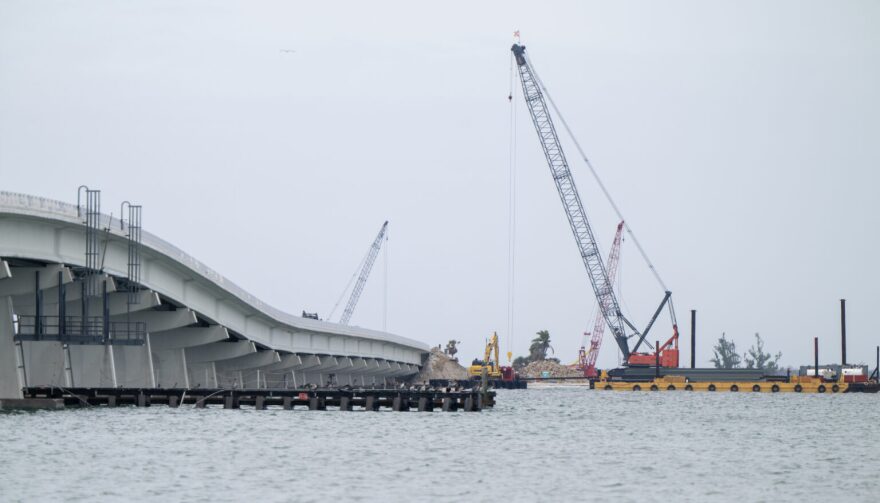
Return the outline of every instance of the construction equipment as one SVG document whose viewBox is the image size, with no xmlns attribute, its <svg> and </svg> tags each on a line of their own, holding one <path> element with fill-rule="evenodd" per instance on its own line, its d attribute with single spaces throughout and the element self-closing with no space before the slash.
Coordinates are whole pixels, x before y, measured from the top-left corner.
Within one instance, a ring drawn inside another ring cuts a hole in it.
<svg viewBox="0 0 880 503">
<path fill-rule="evenodd" d="M 582 369 L 585 377 L 592 378 L 597 377 L 595 365 L 602 341 L 606 324 L 605 319 L 601 311 L 597 313 L 593 326 L 593 330 L 590 334 L 591 337 L 589 350 L 585 352 L 583 347 L 580 349 L 579 361 L 583 353 L 583 365 Z M 622 220 L 618 225 L 611 249 L 608 258 L 608 272 L 612 286 L 616 279 L 624 223 Z"/>
<path fill-rule="evenodd" d="M 387 229 L 388 221 L 385 221 L 373 242 L 369 251 L 365 259 L 359 275 L 340 320 L 339 324 L 348 325 L 370 273 L 376 258 L 381 248 Z"/>
<path fill-rule="evenodd" d="M 678 331 L 673 308 L 670 300 L 671 292 L 667 291 L 657 311 L 641 334 L 623 314 L 614 291 L 610 275 L 600 255 L 596 241 L 580 196 L 576 187 L 545 99 L 546 89 L 535 72 L 526 54 L 524 45 L 516 43 L 511 48 L 517 67 L 522 87 L 523 95 L 562 203 L 601 312 L 621 351 L 625 365 L 643 365 L 648 358 L 655 364 L 656 356 L 637 352 L 662 309 L 668 304 L 673 327 L 673 335 L 667 344 L 659 348 L 661 364 L 678 367 Z M 632 351 L 629 344 L 629 337 L 639 337 Z"/>
<path fill-rule="evenodd" d="M 483 367 L 486 367 L 488 371 L 488 377 L 492 379 L 500 379 L 502 376 L 500 367 L 498 338 L 497 333 L 493 333 L 493 335 L 486 344 L 484 357 L 482 360 L 478 359 L 474 359 L 468 370 L 469 375 L 473 377 L 481 377 Z"/>
</svg>

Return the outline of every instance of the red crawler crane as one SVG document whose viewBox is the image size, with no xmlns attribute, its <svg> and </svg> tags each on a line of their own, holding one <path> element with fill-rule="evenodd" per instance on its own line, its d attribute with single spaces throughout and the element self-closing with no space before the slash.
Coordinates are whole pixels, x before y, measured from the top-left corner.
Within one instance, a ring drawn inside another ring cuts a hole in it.
<svg viewBox="0 0 880 503">
<path fill-rule="evenodd" d="M 600 309 L 595 318 L 593 331 L 589 333 L 591 337 L 589 350 L 585 354 L 583 358 L 583 366 L 584 376 L 590 378 L 596 378 L 597 374 L 595 366 L 597 357 L 601 346 L 606 324 L 605 318 Z M 620 247 L 622 240 L 622 234 L 624 222 L 622 221 L 618 224 L 616 232 L 607 262 L 608 275 L 613 285 L 616 279 L 617 267 L 619 260 Z"/>
</svg>

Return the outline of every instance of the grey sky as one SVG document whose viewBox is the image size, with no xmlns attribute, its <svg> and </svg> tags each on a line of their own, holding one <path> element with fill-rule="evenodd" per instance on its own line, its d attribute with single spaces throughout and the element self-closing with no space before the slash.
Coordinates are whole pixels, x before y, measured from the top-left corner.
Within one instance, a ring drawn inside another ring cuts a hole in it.
<svg viewBox="0 0 880 503">
<path fill-rule="evenodd" d="M 272 305 L 297 314 L 303 309 L 328 313 L 384 219 L 391 219 L 388 263 L 389 331 L 435 344 L 459 338 L 465 361 L 479 354 L 485 337 L 497 329 L 506 350 L 508 88 L 512 31 L 519 28 L 536 67 L 673 293 L 683 333 L 688 333 L 688 309 L 698 309 L 699 360 L 706 365 L 712 340 L 724 331 L 745 350 L 756 331 L 793 366 L 811 360 L 812 336 L 820 336 L 823 360 L 839 360 L 838 298 L 849 298 L 849 360 L 873 360 L 875 310 L 880 303 L 878 164 L 880 160 L 880 5 L 876 2 L 446 2 L 429 7 L 413 3 L 229 2 L 2 2 L 0 11 L 0 188 L 72 201 L 80 183 L 103 190 L 103 211 L 116 213 L 124 198 L 144 205 L 145 228 L 179 246 Z M 549 329 L 559 358 L 573 360 L 595 303 L 522 99 L 517 100 L 518 204 L 515 353 L 523 354 L 534 331 Z M 621 263 L 624 310 L 642 326 L 663 294 L 627 241 Z M 570 143 L 566 144 L 577 182 L 604 250 L 609 246 L 617 222 Z M 382 257 L 352 321 L 362 326 L 382 328 Z M 615 365 L 615 346 L 607 337 L 599 366 Z M 669 334 L 665 318 L 657 337 Z"/>
</svg>

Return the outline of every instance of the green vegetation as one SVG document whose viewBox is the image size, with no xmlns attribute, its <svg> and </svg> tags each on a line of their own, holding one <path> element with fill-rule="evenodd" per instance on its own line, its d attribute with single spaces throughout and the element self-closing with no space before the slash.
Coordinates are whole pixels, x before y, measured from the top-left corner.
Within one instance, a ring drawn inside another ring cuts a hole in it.
<svg viewBox="0 0 880 503">
<path fill-rule="evenodd" d="M 537 336 L 531 342 L 528 356 L 520 356 L 515 358 L 513 362 L 513 367 L 520 369 L 533 362 L 549 360 L 559 362 L 557 358 L 548 358 L 547 355 L 548 350 L 553 353 L 556 353 L 550 343 L 550 333 L 546 330 L 541 330 L 536 333 Z"/>
<path fill-rule="evenodd" d="M 741 357 L 737 354 L 735 343 L 731 340 L 726 340 L 726 334 L 722 332 L 722 336 L 718 341 L 718 342 L 713 348 L 714 357 L 710 361 L 714 364 L 716 368 L 730 369 L 739 367 L 741 363 Z"/>
<path fill-rule="evenodd" d="M 746 363 L 746 367 L 750 369 L 754 368 L 756 369 L 779 370 L 778 363 L 782 355 L 781 351 L 774 356 L 769 353 L 763 353 L 764 346 L 763 341 L 759 334 L 755 332 L 756 343 L 743 355 Z"/>
<path fill-rule="evenodd" d="M 726 334 L 723 333 L 721 337 L 713 348 L 714 357 L 710 360 L 716 368 L 731 369 L 736 368 L 740 368 L 744 361 L 746 368 L 752 369 L 779 370 L 778 363 L 782 355 L 780 351 L 775 355 L 764 352 L 764 344 L 762 339 L 758 333 L 755 333 L 756 342 L 750 349 L 741 356 L 737 352 L 735 342 L 726 338 Z"/>
<path fill-rule="evenodd" d="M 547 353 L 548 349 L 555 353 L 555 352 L 550 344 L 550 333 L 546 330 L 541 330 L 536 333 L 537 337 L 532 340 L 529 350 L 530 353 L 529 357 L 529 361 L 541 361 L 547 359 Z"/>
</svg>

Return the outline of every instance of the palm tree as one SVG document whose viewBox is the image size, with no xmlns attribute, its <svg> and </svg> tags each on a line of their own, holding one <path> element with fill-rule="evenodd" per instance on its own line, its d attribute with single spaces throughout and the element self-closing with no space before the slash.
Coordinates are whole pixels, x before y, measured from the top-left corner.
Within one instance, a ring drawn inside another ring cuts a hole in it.
<svg viewBox="0 0 880 503">
<path fill-rule="evenodd" d="M 536 333 L 537 337 L 532 340 L 529 351 L 530 351 L 530 355 L 529 359 L 532 361 L 540 361 L 546 359 L 548 349 L 555 354 L 555 351 L 550 344 L 550 333 L 546 330 L 541 330 Z"/>
</svg>

